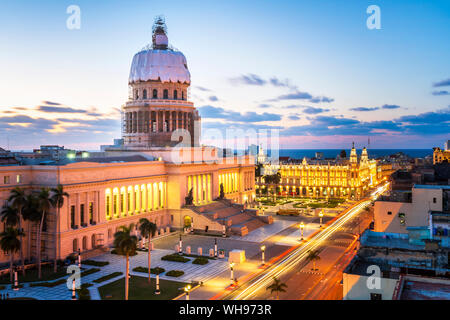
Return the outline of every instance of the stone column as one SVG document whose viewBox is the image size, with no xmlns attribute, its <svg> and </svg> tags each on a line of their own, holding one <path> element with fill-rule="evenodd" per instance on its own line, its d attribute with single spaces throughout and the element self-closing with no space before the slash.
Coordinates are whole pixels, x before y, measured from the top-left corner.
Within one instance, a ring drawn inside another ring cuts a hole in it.
<svg viewBox="0 0 450 320">
<path fill-rule="evenodd" d="M 163 112 L 162 110 L 162 125 L 163 123 L 162 127 L 162 131 L 165 132 L 164 127 L 166 119 L 165 120 L 166 113 L 165 109 Z M 166 131 L 168 131 L 168 129 L 166 126 Z"/>
</svg>

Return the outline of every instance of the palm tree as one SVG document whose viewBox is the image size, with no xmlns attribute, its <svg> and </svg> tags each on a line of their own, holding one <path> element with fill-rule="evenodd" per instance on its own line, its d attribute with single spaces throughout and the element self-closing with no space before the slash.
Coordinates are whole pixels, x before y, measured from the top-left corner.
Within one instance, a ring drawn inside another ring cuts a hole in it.
<svg viewBox="0 0 450 320">
<path fill-rule="evenodd" d="M 147 238 L 148 240 L 148 279 L 149 285 L 151 282 L 151 238 L 155 235 L 157 228 L 156 224 L 155 224 L 151 222 L 147 219 L 142 217 L 139 221 L 139 229 L 142 236 Z"/>
<path fill-rule="evenodd" d="M 10 257 L 10 277 L 11 283 L 13 280 L 13 271 L 14 257 L 14 253 L 20 250 L 21 246 L 21 243 L 18 237 L 22 236 L 23 232 L 19 230 L 12 227 L 7 227 L 5 231 L 0 234 L 0 247 L 5 253 L 9 253 Z"/>
<path fill-rule="evenodd" d="M 20 237 L 21 246 L 19 251 L 21 263 L 22 265 L 22 272 L 24 276 L 25 274 L 25 265 L 23 253 L 23 236 L 24 234 L 22 229 L 23 209 L 25 205 L 26 201 L 26 195 L 25 190 L 19 187 L 17 187 L 12 190 L 9 198 L 8 201 L 11 202 L 11 206 L 15 208 L 17 210 L 18 216 L 18 227 L 21 232 L 22 230 Z"/>
<path fill-rule="evenodd" d="M 273 278 L 274 282 L 271 285 L 266 288 L 266 290 L 271 290 L 271 294 L 274 292 L 276 292 L 276 299 L 279 300 L 279 293 L 282 292 L 286 292 L 285 288 L 287 288 L 287 286 L 286 284 L 281 282 L 280 280 L 275 277 Z"/>
<path fill-rule="evenodd" d="M 56 188 L 52 188 L 51 190 L 53 194 L 51 197 L 51 201 L 53 208 L 54 206 L 57 210 L 55 222 L 55 245 L 54 266 L 54 272 L 57 272 L 57 259 L 58 249 L 57 251 L 58 243 L 58 238 L 57 240 L 58 235 L 60 210 L 64 204 L 64 197 L 69 197 L 68 193 L 64 191 L 62 184 L 58 184 Z"/>
<path fill-rule="evenodd" d="M 130 224 L 130 227 L 123 226 L 119 227 L 119 231 L 114 234 L 114 240 L 113 245 L 116 250 L 117 254 L 126 256 L 126 265 L 125 286 L 125 300 L 128 300 L 129 276 L 129 256 L 135 254 L 137 247 L 137 238 L 135 235 L 131 235 L 131 231 L 134 227 L 134 224 Z"/>
<path fill-rule="evenodd" d="M 316 267 L 316 261 L 319 261 L 321 259 L 319 255 L 318 251 L 314 250 L 313 251 L 309 250 L 308 253 L 307 260 L 313 262 L 313 269 L 311 270 L 317 270 Z"/>
<path fill-rule="evenodd" d="M 38 223 L 41 219 L 41 213 L 38 208 L 38 200 L 36 194 L 37 193 L 31 193 L 27 195 L 26 196 L 25 201 L 22 213 L 24 221 L 29 221 L 34 224 L 38 224 Z M 29 246 L 28 250 L 30 255 L 31 255 L 31 243 L 32 239 L 31 235 L 32 231 L 31 227 L 29 228 L 28 229 L 28 235 L 29 239 L 28 244 Z M 37 236 L 35 240 L 36 242 L 36 249 L 37 247 Z M 32 258 L 36 259 L 36 257 Z"/>
<path fill-rule="evenodd" d="M 4 223 L 8 226 L 13 227 L 17 225 L 19 220 L 19 217 L 17 209 L 12 206 L 6 205 L 4 205 L 1 210 L 0 213 L 0 221 Z"/>
<path fill-rule="evenodd" d="M 45 216 L 50 210 L 52 203 L 50 196 L 50 192 L 49 188 L 42 188 L 37 197 L 39 211 L 41 213 L 39 225 L 39 230 L 37 238 L 37 247 L 38 253 L 37 251 L 38 269 L 38 277 L 40 280 L 42 276 L 41 259 L 41 240 L 43 228 L 45 221 Z"/>
</svg>

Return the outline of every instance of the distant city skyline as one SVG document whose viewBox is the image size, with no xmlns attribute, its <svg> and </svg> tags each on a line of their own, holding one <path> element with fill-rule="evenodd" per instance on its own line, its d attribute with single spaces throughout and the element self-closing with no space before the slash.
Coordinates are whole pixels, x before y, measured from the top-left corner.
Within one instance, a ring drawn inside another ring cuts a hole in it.
<svg viewBox="0 0 450 320">
<path fill-rule="evenodd" d="M 12 3 L 2 3 L 0 13 L 3 24 L 0 34 L 3 49 L 0 53 L 0 147 L 18 150 L 30 150 L 46 144 L 56 144 L 78 149 L 97 150 L 101 144 L 111 144 L 113 138 L 120 138 L 120 107 L 128 98 L 127 79 L 133 55 L 151 41 L 151 26 L 156 15 L 164 14 L 168 28 L 169 42 L 185 54 L 192 77 L 191 98 L 202 117 L 202 128 L 224 128 L 280 129 L 280 149 L 348 149 L 353 140 L 359 149 L 366 145 L 369 137 L 373 149 L 425 149 L 442 145 L 449 139 L 450 115 L 450 43 L 446 40 L 450 35 L 450 4 L 446 1 L 395 3 L 384 1 L 335 2 L 289 1 L 229 1 L 225 3 L 133 1 L 121 2 L 93 1 L 47 1 L 39 3 L 28 1 L 16 1 Z M 366 26 L 367 6 L 377 4 L 381 11 L 381 30 L 369 30 Z M 66 29 L 67 7 L 72 4 L 81 8 L 81 30 Z"/>
</svg>

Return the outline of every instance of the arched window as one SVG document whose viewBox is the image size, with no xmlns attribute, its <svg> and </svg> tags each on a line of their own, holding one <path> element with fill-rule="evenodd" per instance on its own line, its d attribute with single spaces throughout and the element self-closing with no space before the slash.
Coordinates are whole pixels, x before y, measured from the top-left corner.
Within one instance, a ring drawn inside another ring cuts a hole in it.
<svg viewBox="0 0 450 320">
<path fill-rule="evenodd" d="M 137 90 L 135 90 L 135 99 L 138 100 L 139 98 L 139 91 Z"/>
<path fill-rule="evenodd" d="M 76 238 L 74 239 L 73 240 L 73 252 L 77 252 L 78 250 L 78 239 Z"/>
<path fill-rule="evenodd" d="M 157 89 L 154 89 L 153 92 L 153 99 L 157 99 L 158 95 L 157 93 Z"/>
<path fill-rule="evenodd" d="M 163 94 L 163 99 L 168 99 L 168 90 L 166 89 L 164 89 Z"/>
<path fill-rule="evenodd" d="M 82 239 L 82 248 L 83 250 L 87 250 L 87 238 L 85 235 Z"/>
<path fill-rule="evenodd" d="M 178 98 L 178 94 L 177 90 L 174 90 L 174 100 L 177 100 Z"/>
<path fill-rule="evenodd" d="M 145 88 L 143 91 L 143 99 L 147 99 L 147 91 Z"/>
</svg>

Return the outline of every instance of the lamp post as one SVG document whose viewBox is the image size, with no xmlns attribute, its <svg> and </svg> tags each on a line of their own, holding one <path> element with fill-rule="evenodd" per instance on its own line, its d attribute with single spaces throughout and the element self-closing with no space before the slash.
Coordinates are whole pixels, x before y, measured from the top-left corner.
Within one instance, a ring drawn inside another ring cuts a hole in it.
<svg viewBox="0 0 450 320">
<path fill-rule="evenodd" d="M 322 227 L 322 219 L 324 214 L 323 213 L 323 208 L 322 210 L 319 214 L 320 220 L 320 227 Z"/>
<path fill-rule="evenodd" d="M 155 294 L 158 295 L 160 294 L 159 279 L 159 273 L 157 273 L 156 276 L 156 289 Z"/>
<path fill-rule="evenodd" d="M 16 291 L 20 290 L 19 289 L 18 282 L 18 278 L 17 267 L 15 267 L 14 270 L 14 286 L 13 290 Z"/>
<path fill-rule="evenodd" d="M 301 236 L 301 241 L 303 241 L 303 237 L 304 225 L 303 220 L 300 224 Z"/>
<path fill-rule="evenodd" d="M 222 237 L 224 237 L 225 239 L 226 235 L 226 227 L 224 224 L 222 227 Z"/>
<path fill-rule="evenodd" d="M 72 282 L 72 300 L 76 300 L 76 296 L 75 285 L 75 279 L 73 279 Z"/>
<path fill-rule="evenodd" d="M 262 245 L 261 247 L 261 251 L 262 257 L 261 255 L 262 259 L 262 265 L 266 264 L 265 263 L 265 249 L 266 249 L 265 245 Z"/>
<path fill-rule="evenodd" d="M 82 250 L 78 249 L 78 267 L 81 268 L 81 251 Z"/>
<path fill-rule="evenodd" d="M 190 285 L 187 285 L 184 290 L 186 293 L 186 300 L 189 300 L 189 294 L 191 287 Z"/>
<path fill-rule="evenodd" d="M 181 256 L 182 252 L 182 239 L 181 234 L 180 232 L 179 243 L 179 250 L 178 251 L 180 252 L 178 252 Z"/>
<path fill-rule="evenodd" d="M 217 238 L 215 238 L 214 253 L 214 257 L 217 258 L 217 249 L 218 251 L 217 244 Z"/>
<path fill-rule="evenodd" d="M 234 273 L 233 266 L 234 268 L 234 263 L 230 263 L 230 270 L 231 274 L 230 276 L 231 284 L 235 283 L 234 282 Z"/>
</svg>

